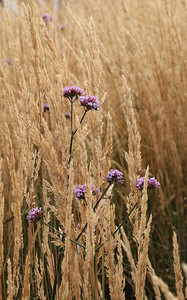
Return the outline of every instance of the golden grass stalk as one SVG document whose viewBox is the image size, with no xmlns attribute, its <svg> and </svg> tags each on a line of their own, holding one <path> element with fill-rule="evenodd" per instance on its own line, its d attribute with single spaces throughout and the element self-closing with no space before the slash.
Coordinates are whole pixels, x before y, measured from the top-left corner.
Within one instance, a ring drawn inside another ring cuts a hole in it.
<svg viewBox="0 0 187 300">
<path fill-rule="evenodd" d="M 186 263 L 182 263 L 182 268 L 184 272 L 186 278 L 185 291 L 185 298 L 187 298 L 187 264 Z"/>
<path fill-rule="evenodd" d="M 36 255 L 35 262 L 35 273 L 37 285 L 37 296 L 42 300 L 46 300 L 45 293 L 44 293 L 43 276 L 43 263 L 40 259 L 40 264 L 38 258 Z"/>
<path fill-rule="evenodd" d="M 7 300 L 9 300 L 13 299 L 13 298 L 15 295 L 15 290 L 14 290 L 15 288 L 14 279 L 13 277 L 12 266 L 10 258 L 8 258 L 7 265 L 8 265 L 7 268 L 8 273 L 7 284 Z"/>
<path fill-rule="evenodd" d="M 31 268 L 30 264 L 31 260 L 30 253 L 30 251 L 29 251 L 26 257 L 25 264 L 24 274 L 23 281 L 23 286 L 22 295 L 23 299 L 29 299 L 30 295 L 30 266 Z"/>
<path fill-rule="evenodd" d="M 141 249 L 139 244 L 138 251 L 138 260 L 137 265 L 136 280 L 135 291 L 137 300 L 138 299 L 143 299 L 145 283 L 146 276 L 147 272 L 148 256 L 149 237 L 151 226 L 152 216 L 150 216 L 146 227 L 144 230 L 144 235 L 142 236 Z"/>
<path fill-rule="evenodd" d="M 181 269 L 180 260 L 179 251 L 179 247 L 178 245 L 176 232 L 173 232 L 173 250 L 174 264 L 175 280 L 176 284 L 177 296 L 179 300 L 184 300 L 183 285 L 183 278 Z"/>
<path fill-rule="evenodd" d="M 3 245 L 3 232 L 4 210 L 4 204 L 3 187 L 2 169 L 2 159 L 0 159 L 0 197 L 1 201 L 0 210 L 0 297 L 4 298 L 3 297 L 2 285 L 3 271 L 4 255 L 3 250 L 4 252 Z"/>
<path fill-rule="evenodd" d="M 121 244 L 119 233 L 116 233 L 115 237 L 112 236 L 112 231 L 113 233 L 115 228 L 114 223 L 114 206 L 107 204 L 105 210 L 104 228 L 105 228 L 104 244 L 105 250 L 105 263 L 106 273 L 109 280 L 110 294 L 111 299 L 125 299 L 124 286 L 125 288 L 125 279 L 123 275 L 122 259 Z M 117 257 L 117 261 L 115 261 L 114 256 L 115 248 L 117 247 L 118 254 Z"/>
<path fill-rule="evenodd" d="M 159 286 L 166 299 L 167 300 L 177 300 L 177 299 L 169 290 L 169 288 L 167 284 L 160 278 L 158 276 L 154 275 L 153 278 L 154 281 L 157 286 Z"/>
<path fill-rule="evenodd" d="M 150 276 L 152 283 L 155 295 L 155 299 L 157 300 L 161 300 L 161 294 L 159 288 L 153 279 L 153 275 L 154 276 L 156 275 L 153 267 L 152 266 L 150 261 L 148 257 L 148 275 Z"/>
</svg>

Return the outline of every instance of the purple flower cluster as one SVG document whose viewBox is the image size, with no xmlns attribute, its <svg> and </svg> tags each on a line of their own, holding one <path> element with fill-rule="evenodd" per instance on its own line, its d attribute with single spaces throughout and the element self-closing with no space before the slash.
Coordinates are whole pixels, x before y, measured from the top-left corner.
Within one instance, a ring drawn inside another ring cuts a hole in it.
<svg viewBox="0 0 187 300">
<path fill-rule="evenodd" d="M 108 182 L 111 184 L 115 182 L 123 183 L 124 182 L 123 177 L 123 173 L 116 169 L 111 169 L 108 173 L 106 177 Z"/>
<path fill-rule="evenodd" d="M 92 195 L 96 195 L 102 191 L 98 188 L 97 189 L 95 185 L 93 185 L 91 186 L 92 194 Z"/>
<path fill-rule="evenodd" d="M 153 178 L 148 178 L 148 189 L 159 188 L 160 188 L 160 183 L 154 178 L 156 177 L 151 177 Z M 144 184 L 144 177 L 142 177 L 138 178 L 135 182 L 136 186 L 139 190 L 143 190 Z"/>
<path fill-rule="evenodd" d="M 50 109 L 50 105 L 47 103 L 43 103 L 43 108 L 44 112 L 51 110 Z"/>
<path fill-rule="evenodd" d="M 65 86 L 63 89 L 63 93 L 64 97 L 69 98 L 73 98 L 75 96 L 80 96 L 85 95 L 85 92 L 83 91 L 84 90 L 76 86 Z"/>
<path fill-rule="evenodd" d="M 93 110 L 97 110 L 98 108 L 101 104 L 98 100 L 96 96 L 92 96 L 88 95 L 87 96 L 83 96 L 79 98 L 80 102 L 81 102 L 81 106 L 83 106 L 84 107 L 86 111 Z"/>
<path fill-rule="evenodd" d="M 47 23 L 48 21 L 53 22 L 53 16 L 49 14 L 45 13 L 47 14 L 42 15 L 42 19 Z"/>
<path fill-rule="evenodd" d="M 80 185 L 76 186 L 76 189 L 75 187 L 74 191 L 78 200 L 83 199 L 85 199 L 85 197 L 87 186 L 85 183 L 84 185 Z"/>
<path fill-rule="evenodd" d="M 27 218 L 31 223 L 35 223 L 41 220 L 43 214 L 42 209 L 42 207 L 34 207 L 36 208 L 32 208 L 29 212 L 27 216 Z"/>
</svg>

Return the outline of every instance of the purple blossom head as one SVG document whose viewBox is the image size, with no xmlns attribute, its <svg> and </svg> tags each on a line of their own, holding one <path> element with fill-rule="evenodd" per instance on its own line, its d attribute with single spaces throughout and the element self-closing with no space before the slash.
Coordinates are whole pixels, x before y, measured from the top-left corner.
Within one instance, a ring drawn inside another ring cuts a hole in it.
<svg viewBox="0 0 187 300">
<path fill-rule="evenodd" d="M 85 183 L 84 185 L 80 185 L 76 186 L 76 189 L 75 187 L 74 191 L 78 200 L 85 199 L 86 190 L 87 186 Z"/>
<path fill-rule="evenodd" d="M 68 112 L 67 112 L 63 115 L 65 115 L 66 119 L 71 119 L 71 114 Z"/>
<path fill-rule="evenodd" d="M 155 189 L 160 188 L 160 183 L 154 178 L 156 177 L 151 177 L 153 178 L 149 178 L 148 181 L 148 188 L 150 189 L 157 188 Z"/>
<path fill-rule="evenodd" d="M 153 178 L 148 178 L 148 189 L 151 189 L 156 188 L 156 189 L 160 187 L 160 183 L 154 178 L 156 177 L 151 177 Z M 135 182 L 136 186 L 139 190 L 143 190 L 144 185 L 144 181 L 145 177 L 142 177 L 138 178 Z"/>
<path fill-rule="evenodd" d="M 50 106 L 49 103 L 43 103 L 43 108 L 44 112 L 45 112 L 50 110 Z"/>
<path fill-rule="evenodd" d="M 85 92 L 83 91 L 84 90 L 76 86 L 65 86 L 63 89 L 63 93 L 64 97 L 69 98 L 73 98 L 75 96 L 80 96 L 85 95 Z"/>
<path fill-rule="evenodd" d="M 97 110 L 98 108 L 101 104 L 98 100 L 96 96 L 92 96 L 88 95 L 86 96 L 81 96 L 79 99 L 81 103 L 81 107 L 82 106 L 84 107 L 86 111 L 91 110 Z"/>
<path fill-rule="evenodd" d="M 8 65 L 10 65 L 10 61 L 7 57 L 5 60 L 6 61 Z"/>
<path fill-rule="evenodd" d="M 36 208 L 32 208 L 29 212 L 27 216 L 27 218 L 31 223 L 35 223 L 41 220 L 43 214 L 42 209 L 42 207 L 34 207 Z"/>
<path fill-rule="evenodd" d="M 123 173 L 116 169 L 111 169 L 108 173 L 106 177 L 108 182 L 111 184 L 115 182 L 123 183 L 124 182 L 123 177 Z"/>
<path fill-rule="evenodd" d="M 63 31 L 66 27 L 68 25 L 64 24 L 60 26 L 60 30 L 62 30 Z"/>
<path fill-rule="evenodd" d="M 96 195 L 102 191 L 98 188 L 97 189 L 95 185 L 93 185 L 91 186 L 92 194 L 92 195 Z"/>
<path fill-rule="evenodd" d="M 53 22 L 53 16 L 46 13 L 47 14 L 43 14 L 42 17 L 42 18 L 47 24 L 48 21 Z"/>
</svg>

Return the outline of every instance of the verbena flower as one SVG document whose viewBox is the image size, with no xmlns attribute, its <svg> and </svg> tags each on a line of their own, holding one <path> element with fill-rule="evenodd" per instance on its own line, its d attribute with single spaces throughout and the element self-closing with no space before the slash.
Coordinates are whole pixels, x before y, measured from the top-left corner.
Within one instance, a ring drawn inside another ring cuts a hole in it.
<svg viewBox="0 0 187 300">
<path fill-rule="evenodd" d="M 115 182 L 123 183 L 124 182 L 123 177 L 123 173 L 116 169 L 111 169 L 108 173 L 106 177 L 108 182 L 111 184 Z"/>
<path fill-rule="evenodd" d="M 42 19 L 47 23 L 48 21 L 53 22 L 53 16 L 49 14 L 45 13 L 47 14 L 42 15 Z"/>
<path fill-rule="evenodd" d="M 154 178 L 156 177 L 151 177 L 153 178 L 149 178 L 148 181 L 148 186 L 151 190 L 151 188 L 157 188 L 155 189 L 160 188 L 160 183 Z"/>
<path fill-rule="evenodd" d="M 43 103 L 43 108 L 44 112 L 45 112 L 50 110 L 50 106 L 49 103 Z"/>
<path fill-rule="evenodd" d="M 60 26 L 60 30 L 64 30 L 65 29 L 67 25 L 65 24 L 64 24 Z"/>
<path fill-rule="evenodd" d="M 92 194 L 92 195 L 96 195 L 102 191 L 98 188 L 97 189 L 95 185 L 93 185 L 91 186 Z"/>
<path fill-rule="evenodd" d="M 34 207 L 36 208 L 32 208 L 29 212 L 27 216 L 27 218 L 31 223 L 35 223 L 41 220 L 43 214 L 42 209 L 42 207 Z"/>
<path fill-rule="evenodd" d="M 151 177 L 153 178 L 148 178 L 148 189 L 159 188 L 160 188 L 160 183 L 154 178 L 156 177 Z M 136 186 L 139 190 L 143 190 L 144 185 L 144 181 L 145 177 L 142 177 L 138 178 L 135 182 Z"/>
<path fill-rule="evenodd" d="M 78 200 L 83 199 L 85 199 L 85 197 L 87 186 L 85 183 L 84 185 L 80 185 L 76 186 L 76 189 L 75 187 L 74 191 Z"/>
<path fill-rule="evenodd" d="M 68 112 L 67 112 L 63 115 L 65 115 L 66 119 L 70 119 L 71 118 L 71 114 Z"/>
<path fill-rule="evenodd" d="M 81 103 L 81 107 L 82 106 L 84 107 L 86 111 L 91 110 L 97 110 L 98 108 L 101 104 L 98 100 L 96 96 L 92 96 L 88 95 L 86 96 L 81 96 L 79 99 Z"/>
<path fill-rule="evenodd" d="M 75 96 L 80 96 L 85 95 L 85 94 L 84 90 L 79 87 L 75 86 L 65 86 L 63 89 L 63 93 L 64 97 L 69 98 L 73 98 Z"/>
<path fill-rule="evenodd" d="M 10 65 L 10 61 L 7 57 L 5 60 L 6 61 L 8 65 Z"/>
</svg>

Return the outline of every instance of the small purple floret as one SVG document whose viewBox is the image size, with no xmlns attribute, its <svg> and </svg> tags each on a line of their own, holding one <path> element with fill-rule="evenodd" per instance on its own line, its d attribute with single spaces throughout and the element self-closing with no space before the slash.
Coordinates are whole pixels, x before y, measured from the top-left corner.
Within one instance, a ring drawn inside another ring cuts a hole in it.
<svg viewBox="0 0 187 300">
<path fill-rule="evenodd" d="M 87 186 L 85 183 L 84 185 L 80 185 L 76 186 L 76 189 L 75 187 L 74 191 L 78 200 L 85 199 L 86 190 Z"/>
<path fill-rule="evenodd" d="M 151 177 L 153 178 L 149 178 L 148 181 L 148 186 L 151 190 L 151 188 L 157 188 L 155 189 L 160 188 L 160 183 L 154 178 L 156 177 Z"/>
<path fill-rule="evenodd" d="M 50 110 L 50 106 L 49 103 L 43 103 L 43 108 L 44 112 L 45 112 Z"/>
<path fill-rule="evenodd" d="M 71 98 L 73 98 L 75 96 L 80 96 L 85 95 L 85 94 L 84 90 L 79 87 L 75 86 L 65 86 L 63 89 L 63 93 L 64 97 Z"/>
<path fill-rule="evenodd" d="M 93 185 L 91 186 L 92 194 L 92 195 L 96 195 L 102 191 L 98 188 L 97 189 L 95 185 Z"/>
<path fill-rule="evenodd" d="M 35 207 L 37 208 L 32 208 L 29 212 L 27 216 L 27 218 L 31 223 L 35 223 L 41 220 L 43 214 L 42 209 L 42 207 Z"/>
<path fill-rule="evenodd" d="M 46 22 L 51 21 L 49 22 L 53 22 L 53 16 L 49 14 L 45 13 L 47 14 L 42 15 L 42 19 Z"/>
<path fill-rule="evenodd" d="M 10 60 L 7 58 L 5 59 L 8 65 L 10 65 Z"/>
<path fill-rule="evenodd" d="M 160 183 L 154 178 L 156 177 L 151 177 L 153 178 L 148 178 L 148 189 L 159 188 L 160 188 Z M 142 177 L 138 178 L 135 182 L 136 186 L 139 190 L 143 190 L 144 184 L 144 177 Z"/>
<path fill-rule="evenodd" d="M 64 24 L 60 26 L 60 30 L 64 30 L 65 29 L 67 25 L 65 24 Z"/>
<path fill-rule="evenodd" d="M 71 119 L 71 114 L 68 112 L 67 112 L 63 115 L 65 115 L 66 119 Z"/>
<path fill-rule="evenodd" d="M 91 110 L 97 110 L 98 108 L 101 104 L 98 100 L 96 96 L 92 96 L 88 95 L 86 96 L 80 97 L 79 99 L 81 103 L 81 107 L 82 106 L 84 107 L 86 111 Z"/>
<path fill-rule="evenodd" d="M 124 182 L 123 177 L 123 173 L 116 169 L 111 169 L 108 173 L 108 175 L 106 177 L 108 182 L 111 184 L 115 182 L 123 183 Z"/>
</svg>

